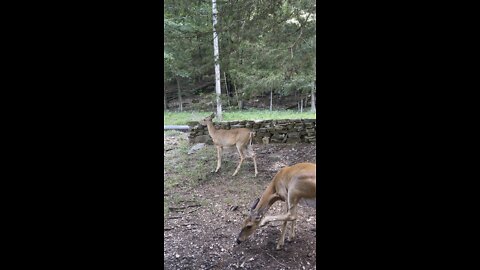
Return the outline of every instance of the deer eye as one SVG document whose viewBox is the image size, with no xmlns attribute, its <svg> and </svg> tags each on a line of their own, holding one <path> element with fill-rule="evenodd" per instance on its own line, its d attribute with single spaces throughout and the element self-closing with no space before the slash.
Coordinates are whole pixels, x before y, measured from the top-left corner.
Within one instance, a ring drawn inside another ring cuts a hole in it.
<svg viewBox="0 0 480 270">
<path fill-rule="evenodd" d="M 251 225 L 247 225 L 246 228 L 249 229 L 253 226 Z"/>
</svg>

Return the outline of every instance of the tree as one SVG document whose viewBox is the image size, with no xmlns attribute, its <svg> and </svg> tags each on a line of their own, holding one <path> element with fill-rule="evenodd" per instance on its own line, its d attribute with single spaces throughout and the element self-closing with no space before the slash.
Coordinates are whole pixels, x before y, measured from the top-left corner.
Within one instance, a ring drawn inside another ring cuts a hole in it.
<svg viewBox="0 0 480 270">
<path fill-rule="evenodd" d="M 181 74 L 182 89 L 186 90 L 205 75 L 216 75 L 216 95 L 221 107 L 219 80 L 220 65 L 229 83 L 238 103 L 253 96 L 260 95 L 270 95 L 271 110 L 274 106 L 273 95 L 290 95 L 297 94 L 301 103 L 305 102 L 307 96 L 311 96 L 312 111 L 314 110 L 316 85 L 315 49 L 316 31 L 315 25 L 316 7 L 315 1 L 309 0 L 290 1 L 282 0 L 273 0 L 259 1 L 253 0 L 235 1 L 199 0 L 195 1 L 179 0 L 166 0 L 164 4 L 164 31 L 165 41 L 164 52 L 171 54 L 174 61 L 170 61 L 170 69 L 166 75 L 166 82 L 175 83 L 176 78 Z M 225 57 L 220 58 L 215 51 L 217 44 Z M 214 45 L 214 58 L 211 57 L 212 41 Z M 221 109 L 217 105 L 217 114 L 221 114 Z M 213 18 L 213 36 L 212 40 L 212 16 Z"/>
<path fill-rule="evenodd" d="M 217 109 L 217 117 L 220 121 L 223 120 L 222 113 L 222 106 L 220 96 L 221 96 L 220 73 L 219 51 L 218 44 L 218 35 L 216 29 L 217 19 L 217 15 L 216 0 L 212 0 L 212 8 L 213 26 L 213 30 L 214 52 L 215 74 L 215 82 Z"/>
</svg>

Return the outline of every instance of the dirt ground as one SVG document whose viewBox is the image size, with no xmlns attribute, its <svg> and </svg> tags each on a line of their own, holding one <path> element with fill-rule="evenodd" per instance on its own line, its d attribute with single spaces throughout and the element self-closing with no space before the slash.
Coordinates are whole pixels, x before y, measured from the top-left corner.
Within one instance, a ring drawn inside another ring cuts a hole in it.
<svg viewBox="0 0 480 270">
<path fill-rule="evenodd" d="M 296 235 L 292 242 L 287 242 L 288 230 L 285 240 L 284 249 L 277 251 L 275 247 L 280 235 L 280 222 L 273 222 L 257 230 L 249 239 L 238 245 L 235 241 L 253 200 L 261 195 L 265 188 L 280 168 L 302 162 L 316 163 L 316 144 L 285 144 L 253 145 L 256 154 L 259 174 L 254 178 L 254 167 L 251 159 L 246 159 L 236 177 L 231 177 L 239 160 L 235 149 L 223 152 L 222 167 L 218 173 L 210 173 L 216 167 L 216 152 L 211 144 L 190 155 L 186 154 L 191 146 L 187 144 L 186 134 L 164 137 L 165 148 L 164 177 L 164 208 L 166 212 L 164 219 L 164 267 L 169 270 L 180 269 L 316 269 L 316 213 L 314 208 L 300 205 L 298 212 Z M 279 201 L 270 208 L 267 215 L 285 213 L 285 203 Z"/>
</svg>

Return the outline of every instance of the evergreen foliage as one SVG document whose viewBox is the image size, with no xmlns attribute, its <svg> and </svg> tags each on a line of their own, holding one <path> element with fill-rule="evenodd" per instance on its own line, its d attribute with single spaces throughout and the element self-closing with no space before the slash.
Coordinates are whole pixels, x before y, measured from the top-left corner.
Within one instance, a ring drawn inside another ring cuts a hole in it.
<svg viewBox="0 0 480 270">
<path fill-rule="evenodd" d="M 269 94 L 271 90 L 276 94 L 285 95 L 296 94 L 303 97 L 311 92 L 315 80 L 316 42 L 316 6 L 314 0 L 287 1 L 283 0 L 219 0 L 216 5 L 219 12 L 217 29 L 219 37 L 220 61 L 223 81 L 225 71 L 230 92 L 235 90 L 243 100 L 254 96 Z M 211 0 L 188 1 L 184 0 L 166 0 L 164 4 L 164 77 L 166 82 L 174 83 L 180 77 L 185 87 L 212 77 L 214 73 Z M 222 84 L 222 92 L 226 89 Z"/>
</svg>

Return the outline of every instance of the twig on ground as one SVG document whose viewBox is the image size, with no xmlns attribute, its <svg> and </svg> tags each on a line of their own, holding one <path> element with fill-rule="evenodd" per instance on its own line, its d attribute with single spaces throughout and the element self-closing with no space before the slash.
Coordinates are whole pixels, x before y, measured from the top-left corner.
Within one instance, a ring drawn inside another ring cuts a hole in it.
<svg viewBox="0 0 480 270">
<path fill-rule="evenodd" d="M 274 257 L 268 253 L 265 253 L 268 255 L 273 258 L 276 262 L 285 267 L 287 267 L 287 266 L 281 263 Z"/>
<path fill-rule="evenodd" d="M 181 207 L 169 207 L 169 209 L 173 211 L 178 210 L 185 209 L 189 207 L 198 207 L 202 206 L 199 204 L 195 204 L 197 205 L 189 205 Z"/>
<path fill-rule="evenodd" d="M 187 212 L 187 214 L 193 213 L 194 212 L 200 209 L 201 208 L 195 208 L 197 209 L 193 209 L 192 211 Z"/>
<path fill-rule="evenodd" d="M 170 210 L 183 209 L 187 208 L 185 207 L 168 207 Z"/>
<path fill-rule="evenodd" d="M 190 226 L 188 225 L 193 226 L 197 226 L 198 224 L 193 223 L 189 224 L 188 223 L 184 224 L 179 224 L 182 226 Z"/>
<path fill-rule="evenodd" d="M 183 209 L 187 208 L 185 207 L 169 207 L 169 210 L 179 212 L 179 210 L 183 211 Z"/>
</svg>

